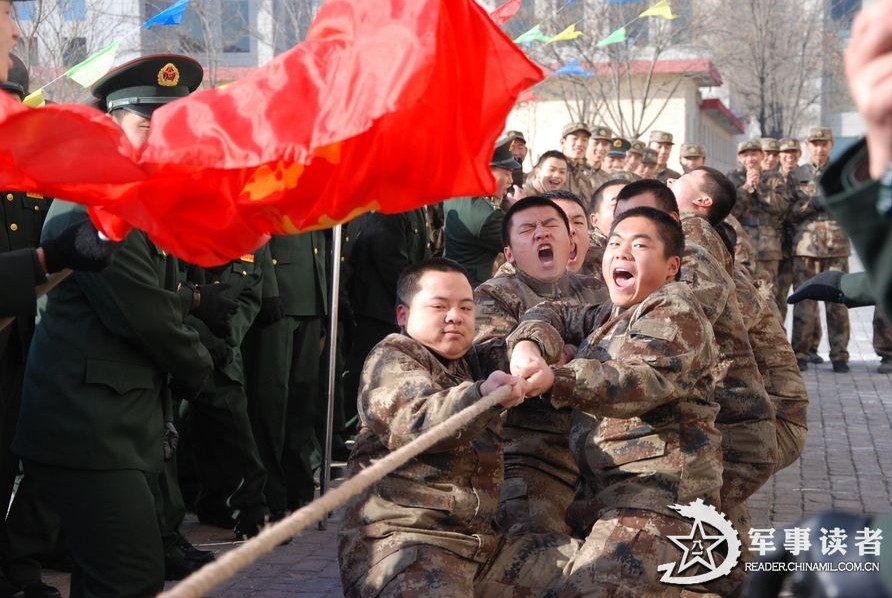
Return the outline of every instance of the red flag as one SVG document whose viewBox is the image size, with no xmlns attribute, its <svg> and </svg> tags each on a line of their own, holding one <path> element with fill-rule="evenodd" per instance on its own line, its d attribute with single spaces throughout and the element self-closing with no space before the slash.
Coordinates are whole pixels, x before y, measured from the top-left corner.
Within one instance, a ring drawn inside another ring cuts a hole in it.
<svg viewBox="0 0 892 598">
<path fill-rule="evenodd" d="M 500 25 L 504 24 L 516 15 L 521 6 L 521 0 L 508 0 L 491 12 L 490 15 L 494 22 Z"/>
<path fill-rule="evenodd" d="M 159 246 L 195 264 L 210 265 L 232 259 L 256 248 L 271 233 L 289 233 L 332 226 L 373 208 L 393 214 L 449 197 L 492 192 L 494 185 L 488 165 L 494 144 L 520 91 L 542 79 L 542 73 L 501 31 L 473 0 L 392 0 L 372 3 L 361 0 L 330 0 L 322 6 L 304 42 L 226 89 L 201 91 L 156 110 L 148 141 L 139 155 L 126 146 L 110 119 L 81 107 L 53 106 L 37 110 L 12 109 L 0 99 L 0 135 L 9 140 L 28 136 L 27 151 L 20 151 L 18 142 L 0 150 L 0 188 L 24 188 L 91 205 L 91 214 L 106 234 L 120 233 L 128 224 L 146 231 Z M 57 139 L 57 129 L 76 139 Z"/>
</svg>

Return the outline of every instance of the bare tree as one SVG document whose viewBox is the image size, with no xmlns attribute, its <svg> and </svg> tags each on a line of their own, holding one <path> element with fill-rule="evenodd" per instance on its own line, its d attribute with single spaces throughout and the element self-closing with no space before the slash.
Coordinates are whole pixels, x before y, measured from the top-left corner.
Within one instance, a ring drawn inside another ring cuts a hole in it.
<svg viewBox="0 0 892 598">
<path fill-rule="evenodd" d="M 779 137 L 794 135 L 810 120 L 820 117 L 819 110 L 824 82 L 840 61 L 841 47 L 836 31 L 828 26 L 826 0 L 707 0 L 710 10 L 718 16 L 710 39 L 716 62 L 741 109 L 752 116 L 758 124 L 762 136 Z"/>
<path fill-rule="evenodd" d="M 661 76 L 660 67 L 664 60 L 700 57 L 702 53 L 703 32 L 707 29 L 706 13 L 692 11 L 689 0 L 677 0 L 671 4 L 679 19 L 637 18 L 652 2 L 613 3 L 602 0 L 590 0 L 571 3 L 526 3 L 507 31 L 516 36 L 539 23 L 545 35 L 554 35 L 573 23 L 584 35 L 574 40 L 551 44 L 531 44 L 525 48 L 531 57 L 547 68 L 554 70 L 575 60 L 593 76 L 550 77 L 536 89 L 536 94 L 544 99 L 559 99 L 563 101 L 571 119 L 587 122 L 605 122 L 623 136 L 636 138 L 653 126 L 686 78 L 694 76 L 693 62 L 689 62 L 691 70 L 685 70 L 683 60 L 676 63 L 683 69 L 670 76 Z M 626 27 L 626 40 L 598 48 L 598 42 L 622 27 Z"/>
</svg>

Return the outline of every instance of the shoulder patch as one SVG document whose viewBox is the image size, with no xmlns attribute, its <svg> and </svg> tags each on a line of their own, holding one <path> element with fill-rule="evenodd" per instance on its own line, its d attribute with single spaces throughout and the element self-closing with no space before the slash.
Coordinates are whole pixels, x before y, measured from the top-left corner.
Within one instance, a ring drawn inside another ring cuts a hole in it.
<svg viewBox="0 0 892 598">
<path fill-rule="evenodd" d="M 633 324 L 632 334 L 642 335 L 667 341 L 672 341 L 675 337 L 677 333 L 677 327 L 672 323 L 649 319 L 642 319 Z"/>
</svg>

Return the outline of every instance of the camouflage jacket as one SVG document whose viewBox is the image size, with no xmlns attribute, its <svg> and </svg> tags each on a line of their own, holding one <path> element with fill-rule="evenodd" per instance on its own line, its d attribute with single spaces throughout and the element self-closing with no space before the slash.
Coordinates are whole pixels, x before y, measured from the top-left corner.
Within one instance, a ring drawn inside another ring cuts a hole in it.
<svg viewBox="0 0 892 598">
<path fill-rule="evenodd" d="M 375 484 L 348 504 L 339 533 L 339 559 L 345 587 L 351 585 L 379 560 L 405 547 L 420 544 L 439 546 L 470 560 L 485 562 L 495 552 L 498 536 L 491 523 L 497 507 L 503 473 L 500 409 L 493 409 L 450 438 L 421 454 Z M 459 360 L 444 360 L 407 335 L 390 334 L 369 353 L 363 369 L 358 404 L 361 426 L 347 466 L 351 475 L 413 440 L 434 426 L 479 400 L 482 374 L 473 350 Z"/>
<path fill-rule="evenodd" d="M 734 274 L 734 278 L 743 321 L 749 337 L 758 368 L 764 382 L 766 391 L 775 408 L 777 418 L 807 429 L 808 394 L 806 386 L 798 367 L 795 354 L 787 337 L 785 330 L 774 313 L 769 302 L 765 300 L 750 280 L 749 275 L 742 266 L 736 265 Z M 779 461 L 790 462 L 799 455 L 789 456 L 779 455 Z"/>
<path fill-rule="evenodd" d="M 583 160 L 576 163 L 575 164 L 568 160 L 568 177 L 566 185 L 566 189 L 574 193 L 582 199 L 584 203 L 590 202 L 594 191 L 606 178 L 602 180 L 603 176 L 600 170 L 597 170 Z"/>
<path fill-rule="evenodd" d="M 682 280 L 689 285 L 712 325 L 718 348 L 715 397 L 721 408 L 716 422 L 723 438 L 724 470 L 722 505 L 727 509 L 739 504 L 761 487 L 773 472 L 777 456 L 774 408 L 765 390 L 742 319 L 732 276 L 732 260 L 715 230 L 703 217 L 687 214 L 681 218 L 686 240 L 682 268 Z"/>
<path fill-rule="evenodd" d="M 583 267 L 581 271 L 595 278 L 603 284 L 604 283 L 602 267 L 603 259 L 607 238 L 602 232 L 597 229 L 591 229 L 589 236 L 590 244 L 584 262 Z"/>
<path fill-rule="evenodd" d="M 759 187 L 751 193 L 742 187 L 746 182 L 746 170 L 738 169 L 729 173 L 729 177 L 738 189 L 738 200 L 733 213 L 747 230 L 754 242 L 758 260 L 782 260 L 782 247 L 785 222 L 793 200 L 787 192 L 786 181 L 781 174 L 774 172 L 763 172 Z"/>
<path fill-rule="evenodd" d="M 606 288 L 589 278 L 568 273 L 555 283 L 543 283 L 530 277 L 521 270 L 510 276 L 500 276 L 487 281 L 475 289 L 475 301 L 477 308 L 477 333 L 474 342 L 484 345 L 494 342 L 501 342 L 515 327 L 527 310 L 545 300 L 564 300 L 571 303 L 602 304 L 607 300 Z M 546 472 L 570 485 L 576 484 L 578 471 L 567 444 L 571 418 L 571 410 L 556 410 L 540 400 L 529 400 L 505 413 L 505 445 L 506 475 L 510 476 L 513 468 L 527 466 Z"/>
<path fill-rule="evenodd" d="M 801 192 L 796 202 L 790 210 L 790 221 L 795 227 L 792 240 L 794 256 L 822 258 L 850 256 L 851 250 L 850 243 L 846 234 L 826 209 L 817 191 L 816 182 L 826 167 L 812 166 L 800 166 L 792 175 Z"/>
<path fill-rule="evenodd" d="M 713 399 L 715 347 L 711 325 L 686 284 L 669 282 L 631 309 L 543 303 L 526 313 L 517 329 L 509 338 L 509 347 L 526 338 L 545 346 L 560 344 L 562 339 L 580 344 L 575 360 L 555 369 L 556 381 L 548 399 L 555 408 L 572 407 L 584 413 L 575 418 L 569 444 L 595 500 L 589 502 L 592 509 L 639 508 L 677 516 L 668 506 L 701 498 L 718 505 L 722 476 L 721 437 L 714 424 L 719 407 Z"/>
<path fill-rule="evenodd" d="M 759 268 L 757 254 L 753 241 L 749 233 L 737 219 L 733 215 L 729 214 L 724 221 L 733 229 L 736 235 L 736 240 L 733 259 L 734 263 L 742 265 L 752 276 L 756 276 L 757 272 Z"/>
</svg>

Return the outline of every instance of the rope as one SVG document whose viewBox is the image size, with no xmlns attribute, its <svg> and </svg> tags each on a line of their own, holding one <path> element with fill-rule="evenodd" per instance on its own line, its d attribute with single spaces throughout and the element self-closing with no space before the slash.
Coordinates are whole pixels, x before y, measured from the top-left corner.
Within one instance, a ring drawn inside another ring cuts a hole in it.
<svg viewBox="0 0 892 598">
<path fill-rule="evenodd" d="M 258 535 L 195 572 L 168 591 L 160 594 L 158 598 L 198 598 L 272 550 L 277 546 L 335 510 L 382 478 L 439 442 L 448 438 L 509 396 L 511 387 L 503 386 L 465 409 L 433 427 L 414 440 L 371 465 L 343 483 L 274 525 L 268 526 Z"/>
</svg>

